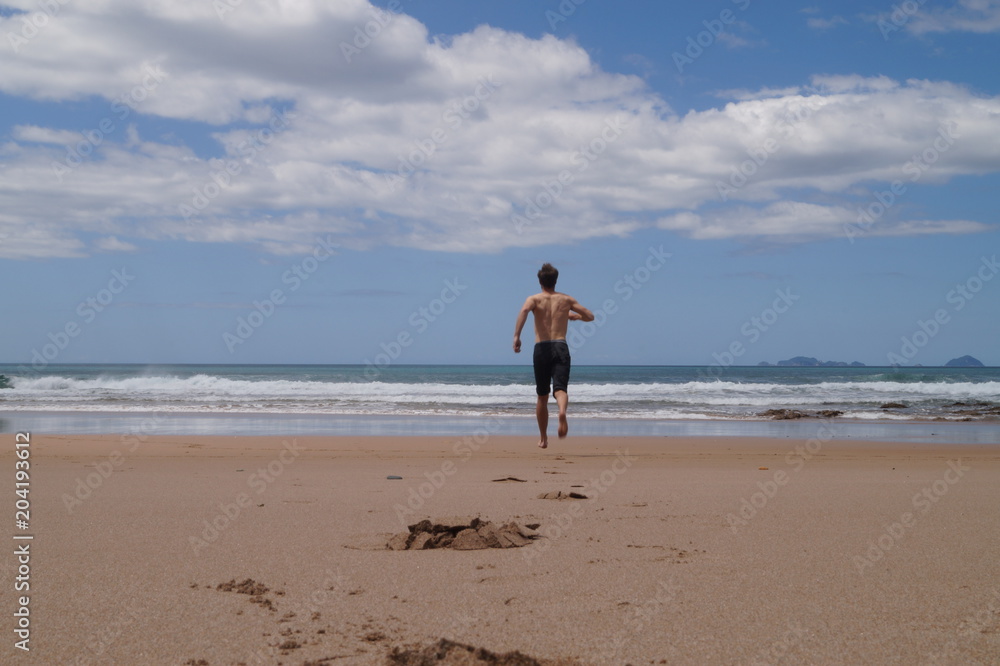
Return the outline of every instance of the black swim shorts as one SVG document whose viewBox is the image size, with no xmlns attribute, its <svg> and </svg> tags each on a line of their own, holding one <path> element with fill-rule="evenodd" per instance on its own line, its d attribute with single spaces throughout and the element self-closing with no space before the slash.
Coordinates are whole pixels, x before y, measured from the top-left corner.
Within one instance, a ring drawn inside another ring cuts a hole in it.
<svg viewBox="0 0 1000 666">
<path fill-rule="evenodd" d="M 551 340 L 536 343 L 534 348 L 533 359 L 537 396 L 548 396 L 550 392 L 549 386 L 551 382 L 553 392 L 567 390 L 570 373 L 571 362 L 569 348 L 565 340 Z"/>
</svg>

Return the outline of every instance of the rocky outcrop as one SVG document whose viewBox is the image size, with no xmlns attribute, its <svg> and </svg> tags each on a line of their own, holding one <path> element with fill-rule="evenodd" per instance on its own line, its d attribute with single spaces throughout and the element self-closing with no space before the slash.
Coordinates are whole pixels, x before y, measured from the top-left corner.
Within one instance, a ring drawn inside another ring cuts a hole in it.
<svg viewBox="0 0 1000 666">
<path fill-rule="evenodd" d="M 822 410 L 814 412 L 807 412 L 790 409 L 770 409 L 763 412 L 758 413 L 757 416 L 767 417 L 773 420 L 790 420 L 804 418 L 833 418 L 842 415 L 844 412 L 837 410 Z"/>
<path fill-rule="evenodd" d="M 966 368 L 971 367 L 985 367 L 983 363 L 977 359 L 969 355 L 967 355 L 949 360 L 944 367 L 962 367 Z"/>
<path fill-rule="evenodd" d="M 779 367 L 866 367 L 864 363 L 856 361 L 849 363 L 842 361 L 820 361 L 813 357 L 797 356 L 789 359 L 778 361 L 775 365 Z M 760 362 L 757 366 L 766 367 L 773 367 L 771 363 L 767 362 Z"/>
</svg>

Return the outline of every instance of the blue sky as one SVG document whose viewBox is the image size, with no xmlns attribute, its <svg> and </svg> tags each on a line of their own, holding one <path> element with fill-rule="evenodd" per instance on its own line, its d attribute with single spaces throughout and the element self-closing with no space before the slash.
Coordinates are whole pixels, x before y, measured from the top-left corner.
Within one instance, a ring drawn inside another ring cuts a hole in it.
<svg viewBox="0 0 1000 666">
<path fill-rule="evenodd" d="M 936 365 L 966 353 L 1000 366 L 997 192 L 1000 188 L 1000 1 L 835 3 L 523 1 L 492 2 L 189 0 L 74 2 L 6 1 L 0 5 L 0 258 L 5 317 L 0 322 L 0 361 L 190 363 L 530 363 L 509 350 L 514 319 L 545 260 L 561 269 L 559 287 L 602 315 L 599 326 L 571 328 L 576 364 L 754 364 L 803 354 L 829 360 Z"/>
</svg>

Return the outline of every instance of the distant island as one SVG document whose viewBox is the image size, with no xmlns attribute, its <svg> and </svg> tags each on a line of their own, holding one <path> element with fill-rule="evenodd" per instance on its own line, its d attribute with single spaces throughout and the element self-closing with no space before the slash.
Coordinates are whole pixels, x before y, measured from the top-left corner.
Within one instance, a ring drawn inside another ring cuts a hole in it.
<svg viewBox="0 0 1000 666">
<path fill-rule="evenodd" d="M 946 363 L 944 367 L 962 367 L 966 368 L 973 367 L 985 367 L 983 363 L 977 359 L 969 355 L 965 355 L 951 360 Z"/>
<path fill-rule="evenodd" d="M 778 361 L 775 365 L 779 367 L 865 367 L 865 364 L 856 361 L 849 363 L 841 361 L 820 361 L 814 357 L 797 356 L 790 359 Z M 771 363 L 765 361 L 757 364 L 764 367 L 772 366 Z"/>
</svg>

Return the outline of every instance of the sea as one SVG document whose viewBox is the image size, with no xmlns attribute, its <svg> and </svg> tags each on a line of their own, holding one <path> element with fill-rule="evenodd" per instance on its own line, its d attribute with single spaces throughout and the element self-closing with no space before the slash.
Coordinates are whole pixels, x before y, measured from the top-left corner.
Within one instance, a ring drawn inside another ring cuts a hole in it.
<svg viewBox="0 0 1000 666">
<path fill-rule="evenodd" d="M 24 365 L 0 365 L 0 432 L 37 431 L 62 434 L 135 432 L 138 427 L 157 434 L 204 434 L 459 435 L 483 428 L 506 434 L 534 434 L 534 383 L 530 365 L 228 365 L 52 364 L 40 369 Z M 822 428 L 847 438 L 1000 443 L 1000 368 L 600 366 L 573 366 L 569 393 L 572 434 L 705 436 L 736 435 L 811 437 Z M 789 410 L 796 418 L 776 420 L 769 410 Z"/>
</svg>

